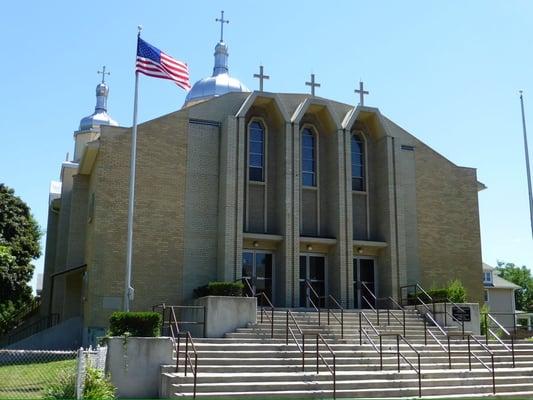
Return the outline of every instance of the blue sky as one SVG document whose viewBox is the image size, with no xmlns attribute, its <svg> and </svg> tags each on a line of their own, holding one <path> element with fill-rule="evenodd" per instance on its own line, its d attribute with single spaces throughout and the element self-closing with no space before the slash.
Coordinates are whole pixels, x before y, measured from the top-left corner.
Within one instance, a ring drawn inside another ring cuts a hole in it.
<svg viewBox="0 0 533 400">
<path fill-rule="evenodd" d="M 143 38 L 171 55 L 189 63 L 192 82 L 211 74 L 214 47 L 219 37 L 219 25 L 214 22 L 222 8 L 230 22 L 225 28 L 225 39 L 229 46 L 230 73 L 255 90 L 259 85 L 252 77 L 262 63 L 271 79 L 265 83 L 265 90 L 277 92 L 308 92 L 304 83 L 313 72 L 321 85 L 316 95 L 351 104 L 359 102 L 353 91 L 361 78 L 370 92 L 365 104 L 377 107 L 387 116 L 456 164 L 477 168 L 478 179 L 489 187 L 479 194 L 481 233 L 484 260 L 491 264 L 503 260 L 533 267 L 533 241 L 531 236 L 518 90 L 524 89 L 527 121 L 533 132 L 533 54 L 531 50 L 533 2 L 523 1 L 334 1 L 287 1 L 252 2 L 248 1 L 118 1 L 24 1 L 3 3 L 0 24 L 6 61 L 0 64 L 0 181 L 12 187 L 30 206 L 42 229 L 46 229 L 48 187 L 50 181 L 58 179 L 60 165 L 68 152 L 73 153 L 73 135 L 81 118 L 92 113 L 95 104 L 94 89 L 100 78 L 96 73 L 104 63 L 111 72 L 108 82 L 110 86 L 109 113 L 122 125 L 131 126 L 134 83 L 133 70 L 137 24 L 144 26 Z M 139 119 L 145 121 L 180 108 L 186 95 L 170 82 L 142 77 L 140 89 Z M 42 269 L 42 259 L 37 262 L 38 270 Z M 530 150 L 533 146 L 533 137 L 530 133 Z"/>
</svg>

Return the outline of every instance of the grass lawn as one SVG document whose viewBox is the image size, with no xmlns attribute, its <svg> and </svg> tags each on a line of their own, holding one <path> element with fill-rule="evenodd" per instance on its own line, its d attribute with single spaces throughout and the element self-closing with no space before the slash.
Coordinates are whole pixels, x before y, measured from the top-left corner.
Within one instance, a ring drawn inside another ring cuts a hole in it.
<svg viewBox="0 0 533 400">
<path fill-rule="evenodd" d="M 0 366 L 0 399 L 31 399 L 42 398 L 44 387 L 56 378 L 58 372 L 64 369 L 72 369 L 76 368 L 76 359 L 64 360 L 41 363 L 21 364 L 16 365 Z"/>
</svg>

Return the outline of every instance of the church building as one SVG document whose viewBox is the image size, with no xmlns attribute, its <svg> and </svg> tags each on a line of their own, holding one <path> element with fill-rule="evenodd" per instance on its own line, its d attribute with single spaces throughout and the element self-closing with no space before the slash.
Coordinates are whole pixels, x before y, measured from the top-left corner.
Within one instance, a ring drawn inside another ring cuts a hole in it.
<svg viewBox="0 0 533 400">
<path fill-rule="evenodd" d="M 228 74 L 228 45 L 221 40 L 215 47 L 213 75 L 195 83 L 180 110 L 143 123 L 138 126 L 133 236 L 132 286 L 135 290 L 131 310 L 148 310 L 157 303 L 186 304 L 192 302 L 194 289 L 211 281 L 235 281 L 247 276 L 258 291 L 264 291 L 277 307 L 306 307 L 306 279 L 321 296 L 332 295 L 347 308 L 363 308 L 359 282 L 364 282 L 378 297 L 399 296 L 401 286 L 419 283 L 426 288 L 441 287 L 456 277 L 464 284 L 470 301 L 480 302 L 483 296 L 478 194 L 485 186 L 477 181 L 475 169 L 454 164 L 382 114 L 378 108 L 365 106 L 363 96 L 359 105 L 345 104 L 315 95 L 314 76 L 310 84 L 312 93 L 273 93 L 262 90 L 264 75 L 260 72 L 261 91 L 250 91 L 239 81 Z M 77 318 L 82 326 L 85 344 L 105 332 L 111 312 L 123 309 L 126 257 L 131 138 L 131 128 L 119 126 L 107 113 L 108 86 L 103 79 L 96 89 L 97 102 L 95 112 L 82 120 L 75 134 L 74 158 L 61 164 L 61 182 L 53 182 L 50 191 L 42 309 L 43 314 L 58 314 L 61 321 Z"/>
</svg>

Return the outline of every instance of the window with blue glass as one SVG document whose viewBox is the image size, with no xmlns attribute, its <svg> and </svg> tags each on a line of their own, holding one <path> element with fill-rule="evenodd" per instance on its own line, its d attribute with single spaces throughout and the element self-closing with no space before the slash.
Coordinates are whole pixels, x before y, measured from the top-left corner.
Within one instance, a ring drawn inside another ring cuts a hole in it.
<svg viewBox="0 0 533 400">
<path fill-rule="evenodd" d="M 365 176 L 364 153 L 364 143 L 359 135 L 355 134 L 356 135 L 352 135 L 351 142 L 351 151 L 352 173 L 352 190 L 359 191 L 365 191 Z"/>
<path fill-rule="evenodd" d="M 257 121 L 253 121 L 249 126 L 249 181 L 255 181 L 264 182 L 265 178 L 264 168 L 265 154 L 265 131 L 263 125 Z"/>
<path fill-rule="evenodd" d="M 302 186 L 316 186 L 316 137 L 313 131 L 309 128 L 305 128 L 302 132 Z"/>
</svg>

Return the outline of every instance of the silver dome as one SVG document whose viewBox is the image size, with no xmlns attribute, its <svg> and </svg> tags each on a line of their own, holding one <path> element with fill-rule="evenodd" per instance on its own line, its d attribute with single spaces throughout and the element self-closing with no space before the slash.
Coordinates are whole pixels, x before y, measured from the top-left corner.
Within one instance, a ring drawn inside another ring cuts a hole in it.
<svg viewBox="0 0 533 400">
<path fill-rule="evenodd" d="M 109 91 L 108 86 L 104 83 L 99 83 L 96 88 L 96 97 L 97 99 L 94 113 L 89 116 L 83 118 L 80 122 L 79 131 L 91 130 L 98 126 L 103 125 L 107 125 L 118 126 L 118 123 L 111 118 L 107 112 L 107 99 Z"/>
<path fill-rule="evenodd" d="M 200 80 L 195 83 L 189 92 L 186 97 L 184 106 L 186 106 L 231 92 L 251 92 L 248 88 L 237 79 L 230 76 L 228 72 L 228 47 L 224 42 L 220 41 L 215 48 L 215 62 L 212 76 Z"/>
</svg>

